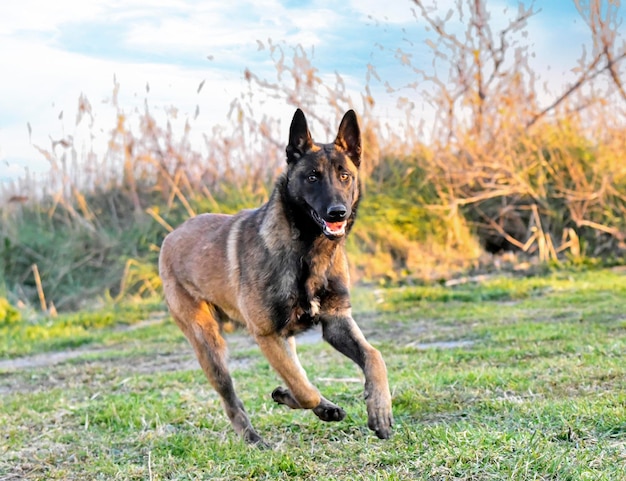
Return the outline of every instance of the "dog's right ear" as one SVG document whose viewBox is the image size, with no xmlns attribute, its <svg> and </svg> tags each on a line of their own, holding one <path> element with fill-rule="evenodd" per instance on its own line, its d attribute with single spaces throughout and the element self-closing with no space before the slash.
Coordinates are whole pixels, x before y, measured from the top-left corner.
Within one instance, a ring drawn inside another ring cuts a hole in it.
<svg viewBox="0 0 626 481">
<path fill-rule="evenodd" d="M 305 116 L 301 109 L 298 108 L 295 113 L 291 123 L 289 137 L 289 142 L 286 148 L 287 160 L 289 164 L 298 160 L 311 148 L 313 144 L 310 132 L 309 132 Z"/>
</svg>

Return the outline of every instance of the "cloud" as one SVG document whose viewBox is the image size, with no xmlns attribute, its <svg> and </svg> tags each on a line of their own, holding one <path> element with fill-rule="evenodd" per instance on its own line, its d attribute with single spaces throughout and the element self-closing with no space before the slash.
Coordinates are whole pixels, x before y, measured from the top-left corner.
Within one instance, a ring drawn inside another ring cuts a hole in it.
<svg viewBox="0 0 626 481">
<path fill-rule="evenodd" d="M 37 32 L 54 32 L 62 24 L 68 21 L 81 21 L 96 17 L 103 12 L 103 2 L 75 2 L 71 0 L 56 0 L 52 2 L 37 0 L 22 0 L 18 2 L 8 1 L 0 4 L 0 35 L 11 35 L 26 31 Z"/>
<path fill-rule="evenodd" d="M 391 1 L 369 0 L 349 0 L 350 9 L 360 16 L 359 21 L 365 21 L 372 20 L 399 25 L 404 25 L 414 23 L 415 19 L 411 13 L 411 9 L 415 8 L 412 1 Z M 445 0 L 441 3 L 447 3 Z"/>
<path fill-rule="evenodd" d="M 194 115 L 197 105 L 201 114 L 196 123 L 199 129 L 208 130 L 215 124 L 223 121 L 228 111 L 230 101 L 242 91 L 244 83 L 239 72 L 214 71 L 209 68 L 193 68 L 172 64 L 123 62 L 64 51 L 35 41 L 5 39 L 0 54 L 0 64 L 11 66 L 11 74 L 2 77 L 2 91 L 11 93 L 0 97 L 0 160 L 41 167 L 45 162 L 30 143 L 27 127 L 28 122 L 32 129 L 32 143 L 46 148 L 50 145 L 49 137 L 56 139 L 71 135 L 88 147 L 92 142 L 102 154 L 106 149 L 107 134 L 115 125 L 116 111 L 110 102 L 113 91 L 115 77 L 120 84 L 119 105 L 127 112 L 142 108 L 145 97 L 157 116 L 163 115 L 164 110 L 172 105 L 179 109 L 181 122 Z M 96 119 L 91 133 L 75 127 L 78 98 L 82 92 L 92 104 Z M 205 82 L 203 89 L 197 93 L 201 80 Z M 32 164 L 26 159 L 36 159 Z"/>
<path fill-rule="evenodd" d="M 314 52 L 313 63 L 323 78 L 332 78 L 335 71 L 342 76 L 357 103 L 364 83 L 367 63 L 374 62 L 382 78 L 400 85 L 416 80 L 413 71 L 401 67 L 393 55 L 400 46 L 413 55 L 414 65 L 430 66 L 432 59 L 424 43 L 424 22 L 416 20 L 410 11 L 415 5 L 410 1 L 350 0 L 346 2 L 331 0 L 234 0 L 230 2 L 179 0 L 91 0 L 83 2 L 72 0 L 21 0 L 0 2 L 0 63 L 3 67 L 0 102 L 0 161 L 38 157 L 28 139 L 27 122 L 31 123 L 33 143 L 44 145 L 49 143 L 48 136 L 55 138 L 75 132 L 74 122 L 78 98 L 82 91 L 89 99 L 97 116 L 95 128 L 105 133 L 114 126 L 114 109 L 102 102 L 111 97 L 114 75 L 120 83 L 120 105 L 125 109 L 141 108 L 147 96 L 153 109 L 162 111 L 172 105 L 178 107 L 182 118 L 200 108 L 200 116 L 193 129 L 208 130 L 215 123 L 224 123 L 230 101 L 248 88 L 242 78 L 245 67 L 262 76 L 272 80 L 276 70 L 267 50 L 258 51 L 257 40 L 268 46 L 268 40 L 285 47 L 286 58 L 291 56 L 290 46 L 301 44 L 307 52 Z M 572 28 L 571 17 L 561 15 L 562 8 L 551 5 L 529 22 L 529 38 L 535 45 L 539 65 L 553 64 L 549 79 L 556 78 L 562 70 L 573 67 L 565 61 L 573 50 L 579 53 L 581 41 Z M 378 93 L 376 100 L 390 118 L 397 114 L 389 106 L 395 97 L 387 94 L 381 84 L 372 86 Z M 509 16 L 515 12 L 517 1 L 497 0 L 489 4 L 495 21 L 502 22 L 501 11 L 510 3 Z M 292 109 L 267 102 L 264 107 L 288 123 Z M 443 17 L 456 0 L 441 0 L 436 3 Z M 205 83 L 201 93 L 196 89 L 203 79 Z M 411 93 L 419 105 L 418 93 Z"/>
<path fill-rule="evenodd" d="M 264 42 L 270 39 L 275 42 L 284 42 L 290 45 L 299 44 L 316 47 L 322 45 L 326 36 L 341 23 L 341 17 L 331 9 L 323 8 L 287 8 L 277 2 L 249 2 L 240 1 L 232 3 L 228 2 L 204 5 L 177 14 L 155 18 L 146 18 L 135 22 L 129 26 L 125 41 L 127 48 L 149 51 L 202 55 L 209 53 L 214 56 L 216 61 L 224 61 L 227 56 L 236 55 L 243 49 L 250 50 L 255 49 L 258 41 Z"/>
</svg>

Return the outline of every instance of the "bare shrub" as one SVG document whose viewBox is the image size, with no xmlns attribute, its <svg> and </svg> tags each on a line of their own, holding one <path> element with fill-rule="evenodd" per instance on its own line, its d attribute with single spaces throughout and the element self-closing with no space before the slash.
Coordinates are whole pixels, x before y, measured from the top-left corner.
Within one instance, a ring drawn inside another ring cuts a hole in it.
<svg viewBox="0 0 626 481">
<path fill-rule="evenodd" d="M 358 109 L 364 138 L 366 200 L 360 205 L 360 223 L 350 240 L 356 277 L 372 281 L 440 277 L 473 264 L 480 255 L 473 229 L 489 250 L 519 249 L 547 260 L 570 256 L 622 253 L 626 231 L 626 97 L 623 83 L 626 53 L 617 2 L 579 1 L 575 4 L 589 30 L 590 48 L 582 51 L 572 83 L 546 97 L 539 96 L 541 81 L 532 66 L 527 27 L 537 12 L 522 4 L 502 26 L 497 27 L 489 12 L 487 0 L 457 0 L 453 9 L 440 15 L 435 1 L 414 0 L 415 18 L 429 29 L 432 69 L 414 65 L 411 51 L 390 50 L 415 79 L 408 85 L 393 85 L 393 80 L 381 78 L 374 65 L 368 65 L 363 93 L 348 87 L 341 75 L 322 76 L 305 47 L 261 42 L 275 66 L 275 78 L 268 79 L 246 70 L 249 88 L 233 101 L 226 123 L 205 133 L 202 153 L 192 146 L 193 114 L 177 129 L 179 111 L 171 106 L 164 119 L 157 118 L 148 103 L 128 112 L 118 102 L 119 83 L 114 83 L 111 102 L 117 113 L 105 153 L 78 146 L 70 134 L 37 149 L 50 162 L 50 173 L 44 178 L 28 176 L 2 188 L 0 255 L 3 279 L 10 294 L 35 304 L 41 296 L 63 309 L 74 307 L 96 293 L 118 299 L 128 295 L 150 295 L 160 288 L 155 262 L 162 237 L 183 219 L 202 211 L 232 211 L 259 204 L 268 198 L 271 183 L 284 164 L 284 140 L 280 121 L 259 110 L 268 102 L 305 109 L 322 136 L 329 139 L 346 109 Z M 389 92 L 402 91 L 397 108 L 403 118 L 392 127 L 379 118 L 371 85 L 380 81 Z M 436 113 L 430 137 L 424 137 L 424 124 L 415 119 L 415 105 L 426 99 Z M 93 128 L 93 106 L 83 94 L 78 99 L 76 123 Z"/>
<path fill-rule="evenodd" d="M 601 254 L 609 244 L 611 253 L 622 244 L 624 232 L 624 199 L 620 194 L 626 185 L 623 168 L 618 161 L 622 140 L 626 135 L 624 108 L 626 99 L 622 81 L 626 46 L 619 34 L 618 6 L 612 2 L 575 2 L 580 13 L 589 28 L 593 46 L 592 52 L 583 51 L 576 69 L 578 78 L 544 106 L 538 97 L 539 79 L 530 66 L 527 26 L 535 11 L 521 3 L 514 17 L 504 27 L 494 28 L 486 0 L 460 1 L 441 18 L 434 2 L 415 0 L 417 20 L 425 22 L 432 34 L 427 43 L 432 50 L 434 61 L 432 71 L 412 65 L 409 52 L 401 58 L 425 84 L 424 91 L 436 114 L 431 143 L 432 157 L 423 157 L 424 166 L 450 215 L 465 214 L 475 222 L 479 233 L 488 248 L 516 247 L 529 252 L 538 251 L 543 259 L 556 258 L 560 250 L 569 249 L 577 255 L 578 238 L 584 237 L 591 255 Z"/>
</svg>

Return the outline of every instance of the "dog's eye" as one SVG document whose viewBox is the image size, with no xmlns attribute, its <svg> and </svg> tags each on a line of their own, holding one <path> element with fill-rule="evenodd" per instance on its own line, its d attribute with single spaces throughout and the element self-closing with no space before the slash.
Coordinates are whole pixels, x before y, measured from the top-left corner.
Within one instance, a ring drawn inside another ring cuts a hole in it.
<svg viewBox="0 0 626 481">
<path fill-rule="evenodd" d="M 347 182 L 350 180 L 351 176 L 346 172 L 341 172 L 339 176 L 340 181 L 343 182 Z"/>
<path fill-rule="evenodd" d="M 317 181 L 319 178 L 319 177 L 318 173 L 314 172 L 313 172 L 308 175 L 307 180 L 309 183 L 313 183 Z"/>
</svg>

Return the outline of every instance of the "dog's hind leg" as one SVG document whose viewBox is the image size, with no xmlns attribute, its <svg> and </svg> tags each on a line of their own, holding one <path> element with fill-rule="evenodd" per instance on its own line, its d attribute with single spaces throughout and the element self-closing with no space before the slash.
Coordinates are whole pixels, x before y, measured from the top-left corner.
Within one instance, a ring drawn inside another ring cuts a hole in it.
<svg viewBox="0 0 626 481">
<path fill-rule="evenodd" d="M 311 409 L 322 421 L 340 421 L 345 418 L 346 413 L 343 409 L 324 398 L 314 386 L 310 383 L 304 370 L 301 365 L 297 356 L 295 340 L 293 336 L 285 339 L 277 335 L 258 337 L 257 342 L 272 366 L 286 382 L 288 389 L 278 386 L 272 393 L 272 397 L 275 402 L 285 405 L 293 409 Z"/>
<path fill-rule="evenodd" d="M 231 376 L 228 370 L 226 361 L 227 355 L 226 342 L 220 333 L 219 325 L 214 307 L 205 302 L 194 299 L 185 291 L 180 286 L 176 285 L 175 289 L 176 295 L 166 296 L 170 311 L 174 319 L 193 347 L 199 362 L 208 380 L 220 396 L 227 415 L 235 431 L 248 443 L 266 447 L 267 445 L 254 429 L 244 408 L 243 404 L 236 394 Z M 171 294 L 173 289 L 166 289 L 166 293 Z"/>
</svg>

